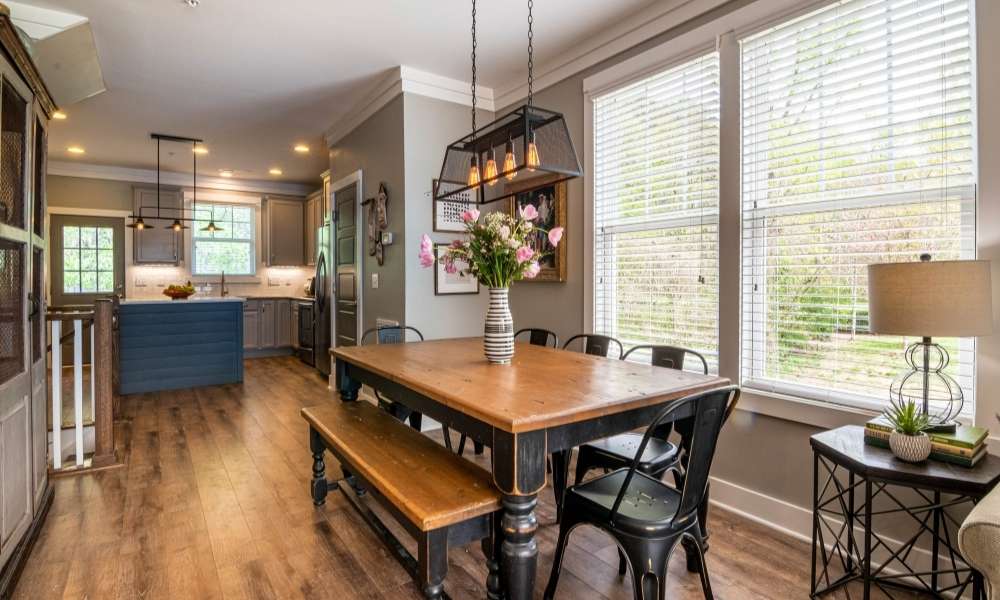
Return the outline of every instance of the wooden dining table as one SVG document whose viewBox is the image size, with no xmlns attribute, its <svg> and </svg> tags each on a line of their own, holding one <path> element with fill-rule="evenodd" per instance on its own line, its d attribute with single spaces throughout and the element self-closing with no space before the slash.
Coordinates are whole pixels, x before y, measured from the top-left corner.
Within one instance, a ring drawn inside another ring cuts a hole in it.
<svg viewBox="0 0 1000 600">
<path fill-rule="evenodd" d="M 517 342 L 512 363 L 504 365 L 489 364 L 484 357 L 481 337 L 407 343 L 344 347 L 331 350 L 335 360 L 335 380 L 342 401 L 355 401 L 363 383 L 379 390 L 382 395 L 491 447 L 492 480 L 502 493 L 501 542 L 494 555 L 499 554 L 502 582 L 488 582 L 488 596 L 524 600 L 532 596 L 536 576 L 537 556 L 535 508 L 538 494 L 546 485 L 546 456 L 554 456 L 553 477 L 567 478 L 568 451 L 581 444 L 648 425 L 666 404 L 690 394 L 727 385 L 728 379 L 526 344 Z M 690 414 L 676 414 L 678 420 Z"/>
</svg>

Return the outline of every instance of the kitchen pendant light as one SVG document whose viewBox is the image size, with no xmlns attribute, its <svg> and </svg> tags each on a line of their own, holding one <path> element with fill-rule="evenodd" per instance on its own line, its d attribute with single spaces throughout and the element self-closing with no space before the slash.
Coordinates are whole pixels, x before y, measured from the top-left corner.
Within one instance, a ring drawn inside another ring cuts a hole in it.
<svg viewBox="0 0 1000 600">
<path fill-rule="evenodd" d="M 447 146 L 437 185 L 433 191 L 433 200 L 484 204 L 508 199 L 520 192 L 544 185 L 549 185 L 581 176 L 582 169 L 563 114 L 535 106 L 533 102 L 533 0 L 528 0 L 528 86 L 526 103 L 482 128 L 476 128 L 476 48 L 476 1 L 472 0 L 472 130 L 470 134 Z M 497 172 L 495 157 L 498 151 L 504 151 L 503 171 Z M 481 174 L 478 167 L 485 165 Z"/>
<path fill-rule="evenodd" d="M 197 207 L 197 156 L 203 140 L 199 139 L 162 134 L 151 133 L 150 137 L 156 140 L 156 184 L 157 198 L 155 210 L 156 214 L 153 218 L 166 220 L 171 216 L 175 217 L 172 222 L 167 228 L 175 232 L 180 232 L 189 228 L 185 223 L 189 221 L 195 221 L 197 216 L 195 212 Z M 168 209 L 168 213 L 179 210 L 180 215 L 162 215 L 160 201 L 161 141 L 193 143 L 193 176 L 194 194 L 192 218 L 185 217 L 183 205 L 180 209 Z M 140 206 L 137 215 L 129 215 L 133 222 L 126 224 L 127 227 L 138 230 L 154 229 L 155 227 L 145 222 L 143 218 L 143 208 L 152 208 Z M 217 228 L 212 231 L 221 230 Z"/>
<path fill-rule="evenodd" d="M 135 218 L 132 223 L 127 224 L 127 227 L 139 230 L 153 229 L 154 227 L 145 223 L 141 216 Z"/>
</svg>

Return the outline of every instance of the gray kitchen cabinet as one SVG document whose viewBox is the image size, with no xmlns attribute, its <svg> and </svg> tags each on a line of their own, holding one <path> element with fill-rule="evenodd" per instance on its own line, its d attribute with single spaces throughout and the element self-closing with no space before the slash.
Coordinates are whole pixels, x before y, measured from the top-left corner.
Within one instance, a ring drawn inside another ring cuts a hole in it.
<svg viewBox="0 0 1000 600">
<path fill-rule="evenodd" d="M 260 327 L 259 308 L 259 302 L 255 301 L 248 301 L 244 304 L 243 321 L 243 327 L 244 331 L 243 338 L 243 349 L 257 349 L 259 346 L 259 331 Z"/>
<path fill-rule="evenodd" d="M 320 204 L 321 210 L 319 221 L 321 225 L 330 222 L 332 214 L 331 205 L 332 192 L 331 185 L 330 172 L 327 171 L 322 174 L 323 187 L 322 185 L 322 200 Z"/>
<path fill-rule="evenodd" d="M 271 266 L 300 266 L 304 264 L 304 213 L 302 200 L 296 199 L 289 199 L 274 197 L 268 197 L 265 202 L 266 210 L 266 234 L 267 244 L 266 265 Z"/>
<path fill-rule="evenodd" d="M 298 349 L 300 346 L 299 333 L 300 311 L 298 302 L 292 301 L 290 303 L 290 311 L 291 317 L 290 328 L 291 345 L 294 349 Z"/>
<path fill-rule="evenodd" d="M 275 347 L 288 347 L 292 346 L 291 323 L 291 301 L 286 299 L 275 301 Z"/>
<path fill-rule="evenodd" d="M 157 188 L 146 188 L 134 187 L 133 215 L 142 216 L 145 223 L 152 227 L 144 229 L 133 229 L 133 263 L 138 264 L 168 264 L 179 265 L 183 260 L 183 232 L 176 232 L 170 227 L 174 219 L 183 216 L 183 196 L 181 190 L 161 188 L 159 194 L 159 214 L 161 218 L 157 218 Z"/>
<path fill-rule="evenodd" d="M 264 300 L 260 302 L 260 328 L 259 347 L 264 348 L 272 348 L 276 346 L 276 328 L 276 320 L 275 309 L 276 301 L 272 300 Z"/>
<path fill-rule="evenodd" d="M 304 216 L 305 228 L 304 233 L 305 245 L 305 265 L 315 265 L 317 250 L 317 229 L 322 225 L 322 190 L 318 190 L 307 198 L 304 210 Z"/>
</svg>

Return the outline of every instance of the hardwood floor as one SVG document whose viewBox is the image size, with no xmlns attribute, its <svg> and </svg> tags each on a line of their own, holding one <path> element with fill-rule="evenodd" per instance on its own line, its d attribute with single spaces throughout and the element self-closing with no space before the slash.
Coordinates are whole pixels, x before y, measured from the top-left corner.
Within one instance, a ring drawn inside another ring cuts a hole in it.
<svg viewBox="0 0 1000 600">
<path fill-rule="evenodd" d="M 308 490 L 311 463 L 306 424 L 299 415 L 300 407 L 333 400 L 318 374 L 293 359 L 286 357 L 246 361 L 245 384 L 128 396 L 122 399 L 126 420 L 117 425 L 127 459 L 125 468 L 54 480 L 56 499 L 13 597 L 19 599 L 61 598 L 264 598 L 399 599 L 420 597 L 406 574 L 338 493 L 331 493 L 324 508 L 313 509 Z M 808 596 L 809 546 L 715 507 L 709 520 L 712 532 L 709 568 L 718 599 L 803 598 Z M 608 537 L 593 528 L 578 528 L 571 539 L 557 598 L 629 600 L 632 586 L 617 576 L 617 551 Z M 452 549 L 446 588 L 453 599 L 484 597 L 485 568 L 478 544 Z M 547 579 L 556 535 L 551 491 L 545 490 L 539 504 L 539 574 L 535 595 L 540 598 Z M 697 576 L 685 571 L 683 552 L 674 553 L 668 592 L 671 598 L 702 598 Z M 328 477 L 338 475 L 333 458 L 328 459 Z M 488 467 L 487 457 L 476 458 Z"/>
</svg>

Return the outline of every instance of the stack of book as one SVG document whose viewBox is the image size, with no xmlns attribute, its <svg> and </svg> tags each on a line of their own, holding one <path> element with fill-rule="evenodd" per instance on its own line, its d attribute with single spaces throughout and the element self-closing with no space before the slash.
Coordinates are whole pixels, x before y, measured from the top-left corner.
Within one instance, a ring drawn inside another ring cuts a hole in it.
<svg viewBox="0 0 1000 600">
<path fill-rule="evenodd" d="M 953 433 L 943 432 L 929 432 L 932 444 L 931 459 L 937 460 L 966 467 L 971 467 L 978 463 L 987 453 L 985 441 L 988 435 L 988 430 L 981 427 L 959 425 Z M 865 428 L 865 443 L 885 448 L 889 448 L 889 437 L 893 430 L 892 426 L 884 416 L 879 416 L 867 422 Z"/>
</svg>

